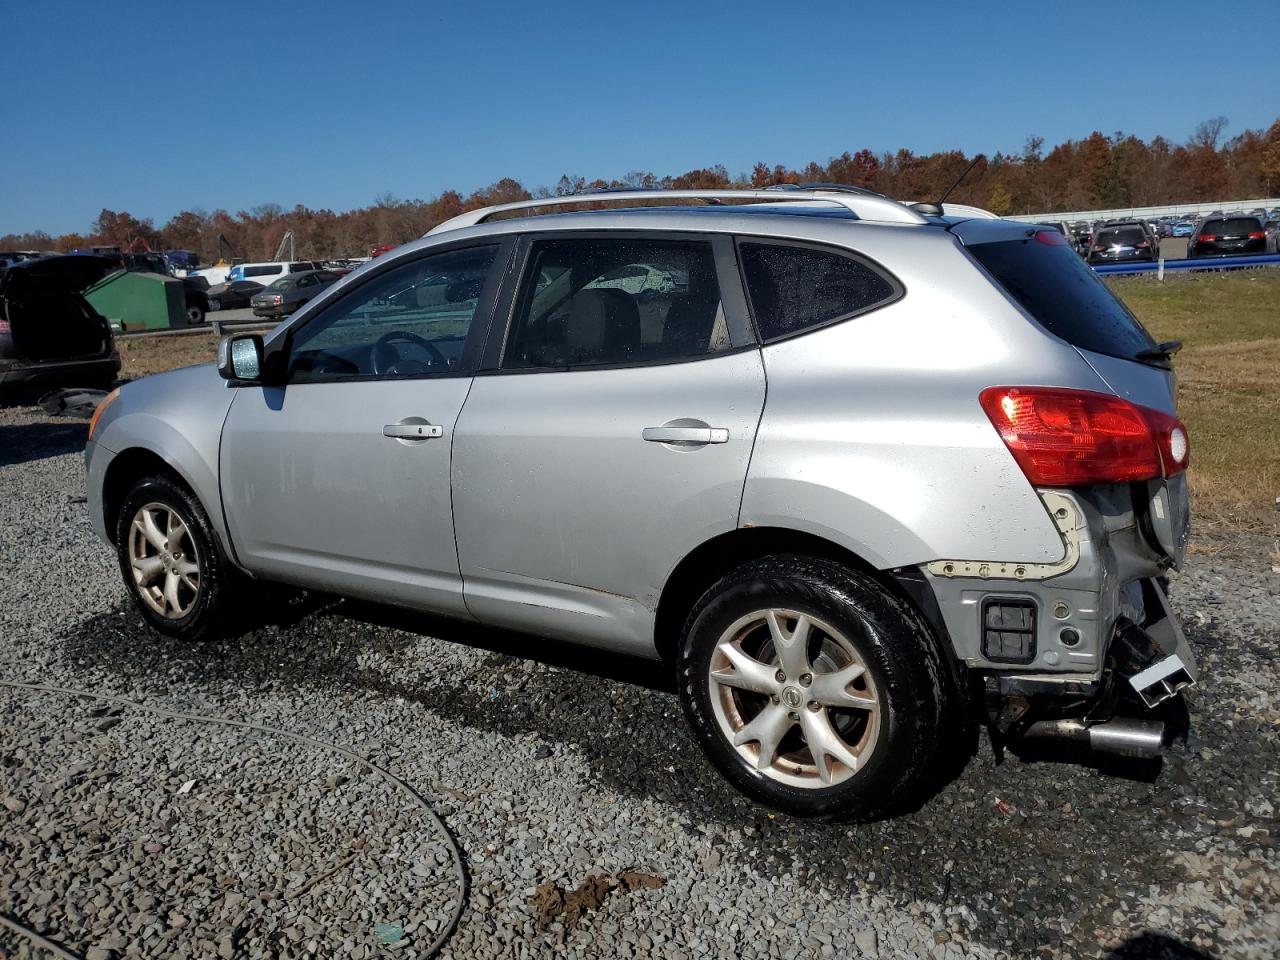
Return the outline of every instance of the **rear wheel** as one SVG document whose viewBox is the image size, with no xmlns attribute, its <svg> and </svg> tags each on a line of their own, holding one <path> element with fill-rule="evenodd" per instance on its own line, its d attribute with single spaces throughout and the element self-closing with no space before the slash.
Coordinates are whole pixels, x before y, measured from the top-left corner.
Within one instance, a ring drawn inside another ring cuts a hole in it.
<svg viewBox="0 0 1280 960">
<path fill-rule="evenodd" d="M 202 323 L 205 318 L 205 311 L 200 305 L 192 303 L 187 305 L 186 310 L 186 316 L 189 325 L 196 325 Z"/>
<path fill-rule="evenodd" d="M 940 656 L 929 630 L 913 608 L 873 579 L 834 562 L 796 556 L 774 556 L 742 566 L 714 585 L 695 606 L 686 625 L 678 661 L 680 696 L 690 724 L 711 761 L 739 790 L 768 805 L 796 815 L 847 815 L 870 820 L 908 804 L 932 767 L 946 705 Z"/>
<path fill-rule="evenodd" d="M 118 515 L 116 530 L 119 562 L 124 580 L 144 618 L 159 632 L 180 639 L 193 641 L 213 638 L 225 626 L 230 605 L 228 580 L 230 573 L 220 553 L 206 512 L 191 492 L 170 477 L 161 475 L 140 479 L 125 498 Z"/>
<path fill-rule="evenodd" d="M 221 301 L 215 297 L 211 297 L 209 300 L 209 311 L 217 311 L 221 309 Z"/>
</svg>

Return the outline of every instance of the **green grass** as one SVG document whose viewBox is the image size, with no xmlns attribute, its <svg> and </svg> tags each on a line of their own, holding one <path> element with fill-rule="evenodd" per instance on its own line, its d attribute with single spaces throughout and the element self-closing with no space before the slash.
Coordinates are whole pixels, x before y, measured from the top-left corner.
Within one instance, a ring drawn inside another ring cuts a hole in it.
<svg viewBox="0 0 1280 960">
<path fill-rule="evenodd" d="M 1116 278 L 1107 282 L 1159 340 L 1178 339 L 1185 345 L 1174 361 L 1179 383 L 1179 412 L 1187 424 L 1192 443 L 1192 459 L 1189 474 L 1195 511 L 1200 517 L 1236 528 L 1264 530 L 1276 527 L 1276 497 L 1280 495 L 1280 269 L 1266 268 L 1255 271 L 1169 276 L 1162 282 L 1151 276 Z"/>
</svg>

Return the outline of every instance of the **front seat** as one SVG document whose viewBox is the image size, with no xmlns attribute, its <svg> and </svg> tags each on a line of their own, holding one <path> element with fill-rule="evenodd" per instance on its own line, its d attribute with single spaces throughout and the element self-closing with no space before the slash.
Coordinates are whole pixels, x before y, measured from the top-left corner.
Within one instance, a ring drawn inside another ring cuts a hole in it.
<svg viewBox="0 0 1280 960">
<path fill-rule="evenodd" d="M 626 363 L 638 359 L 641 340 L 639 311 L 634 301 L 626 292 L 614 289 L 583 289 L 574 296 L 566 323 L 565 340 L 570 364 L 583 363 L 605 364 Z"/>
</svg>

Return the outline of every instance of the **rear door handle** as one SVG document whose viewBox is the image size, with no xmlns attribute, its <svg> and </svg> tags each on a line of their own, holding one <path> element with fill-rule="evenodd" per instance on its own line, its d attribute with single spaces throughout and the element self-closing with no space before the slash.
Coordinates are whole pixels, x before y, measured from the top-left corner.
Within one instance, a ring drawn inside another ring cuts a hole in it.
<svg viewBox="0 0 1280 960">
<path fill-rule="evenodd" d="M 687 444 L 692 445 L 727 443 L 730 433 L 727 428 L 680 426 L 645 427 L 642 432 L 643 440 L 651 442 Z"/>
<path fill-rule="evenodd" d="M 443 437 L 443 426 L 422 422 L 403 422 L 384 425 L 382 434 L 386 437 L 407 440 L 423 440 Z"/>
</svg>

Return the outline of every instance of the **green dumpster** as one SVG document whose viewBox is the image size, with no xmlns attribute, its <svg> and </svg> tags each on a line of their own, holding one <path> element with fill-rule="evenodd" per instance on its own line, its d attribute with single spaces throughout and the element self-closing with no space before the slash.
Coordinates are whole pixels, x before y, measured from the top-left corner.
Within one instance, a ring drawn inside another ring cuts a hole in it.
<svg viewBox="0 0 1280 960">
<path fill-rule="evenodd" d="M 118 271 L 105 277 L 85 291 L 84 296 L 99 314 L 107 318 L 114 329 L 126 332 L 186 326 L 185 289 L 180 280 L 151 273 Z"/>
</svg>

